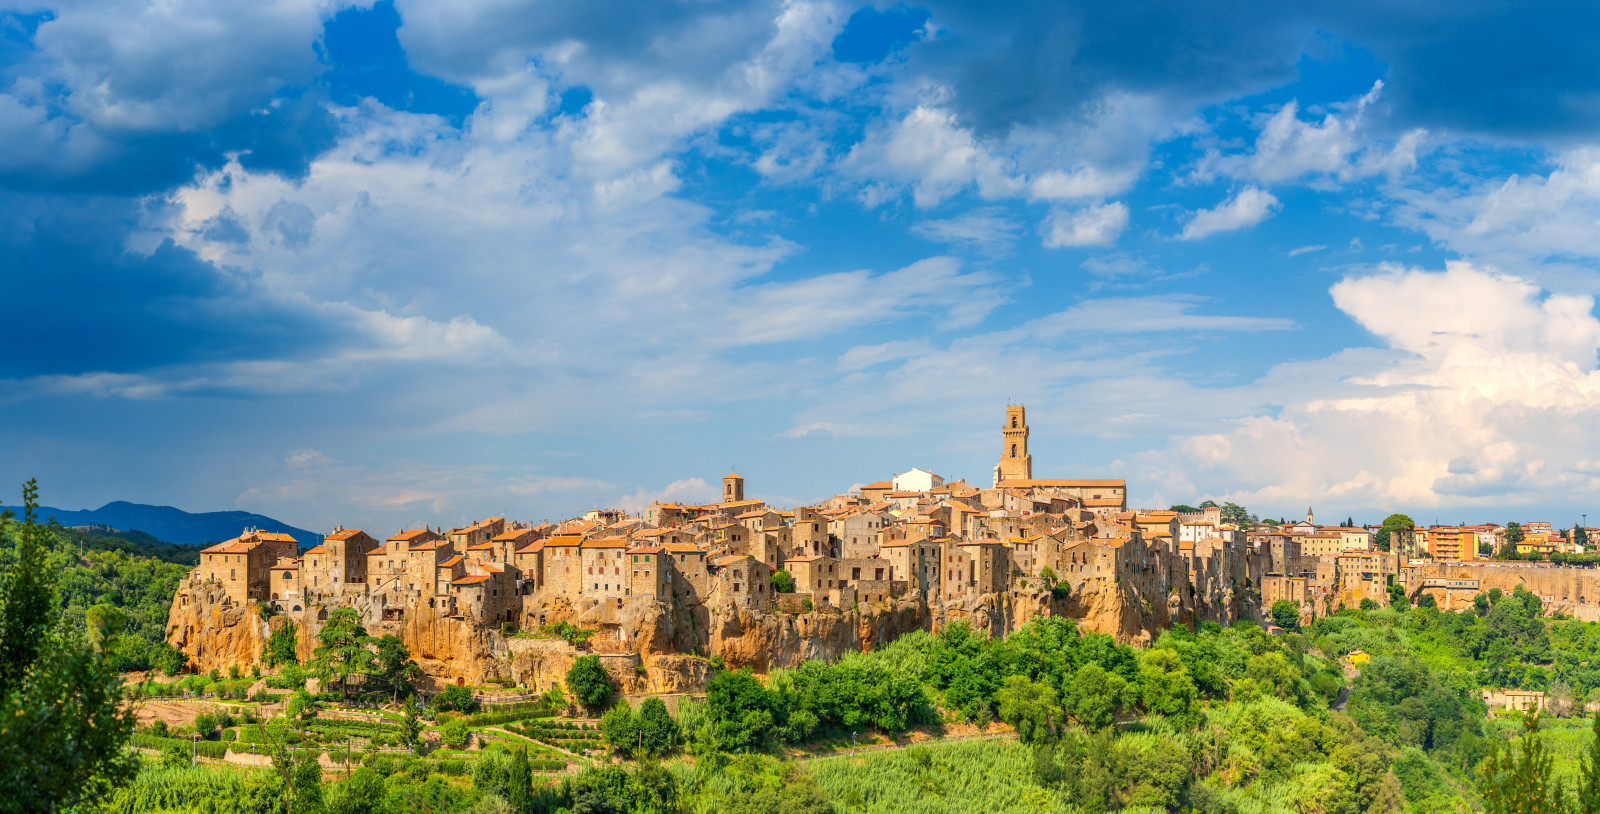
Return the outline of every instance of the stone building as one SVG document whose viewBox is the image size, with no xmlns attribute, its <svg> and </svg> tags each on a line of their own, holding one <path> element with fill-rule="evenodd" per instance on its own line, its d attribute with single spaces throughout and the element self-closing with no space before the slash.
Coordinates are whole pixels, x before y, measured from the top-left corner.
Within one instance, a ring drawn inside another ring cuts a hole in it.
<svg viewBox="0 0 1600 814">
<path fill-rule="evenodd" d="M 430 574 L 419 575 L 411 569 L 411 546 L 434 542 L 443 538 L 427 528 L 399 532 L 368 553 L 367 572 L 369 585 L 373 593 L 398 592 L 410 592 L 421 593 Z"/>
<path fill-rule="evenodd" d="M 280 560 L 294 559 L 298 554 L 298 541 L 286 534 L 251 529 L 246 531 L 238 537 L 209 547 L 200 551 L 200 562 L 195 572 L 200 580 L 222 585 L 229 600 L 241 605 L 251 600 L 267 600 L 271 594 L 269 569 Z"/>
<path fill-rule="evenodd" d="M 1003 440 L 1002 452 L 999 462 L 994 469 L 994 485 L 998 486 L 1013 481 L 1026 481 L 1032 479 L 1032 461 L 1028 449 L 1029 428 L 1026 422 L 1025 405 L 1007 405 L 1005 420 L 1002 428 Z"/>
<path fill-rule="evenodd" d="M 300 576 L 302 590 L 319 596 L 340 595 L 347 593 L 365 593 L 369 590 L 368 573 L 370 555 L 382 546 L 378 541 L 360 530 L 339 528 L 325 537 L 323 543 L 309 550 L 301 557 Z"/>
</svg>

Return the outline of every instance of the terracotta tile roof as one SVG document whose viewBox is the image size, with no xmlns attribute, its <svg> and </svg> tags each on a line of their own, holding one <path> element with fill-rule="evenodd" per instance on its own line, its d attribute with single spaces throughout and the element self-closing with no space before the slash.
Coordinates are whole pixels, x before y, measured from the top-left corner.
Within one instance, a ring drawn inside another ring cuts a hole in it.
<svg viewBox="0 0 1600 814">
<path fill-rule="evenodd" d="M 305 556 L 314 555 L 325 555 L 333 553 L 333 549 L 325 543 L 324 544 L 320 544 L 305 552 Z"/>
<path fill-rule="evenodd" d="M 705 554 L 705 550 L 694 544 L 680 543 L 669 543 L 664 546 L 667 551 L 675 553 L 692 553 Z"/>
<path fill-rule="evenodd" d="M 514 551 L 514 554 L 519 554 L 537 553 L 541 552 L 546 544 L 542 541 L 535 541 Z"/>
<path fill-rule="evenodd" d="M 359 529 L 342 529 L 325 536 L 326 540 L 346 540 L 359 534 L 364 533 Z"/>
<path fill-rule="evenodd" d="M 887 490 L 892 489 L 892 481 L 886 480 L 882 481 L 876 482 L 860 487 L 863 490 Z"/>
<path fill-rule="evenodd" d="M 299 558 L 286 558 L 280 560 L 269 568 L 269 570 L 294 570 L 299 568 L 301 561 Z"/>
<path fill-rule="evenodd" d="M 575 535 L 562 535 L 549 538 L 544 542 L 549 547 L 575 547 L 581 545 L 582 541 L 582 537 Z"/>
<path fill-rule="evenodd" d="M 391 541 L 410 541 L 432 533 L 429 529 L 420 529 L 418 530 L 411 530 L 398 533 L 387 539 Z"/>
<path fill-rule="evenodd" d="M 1027 487 L 1102 487 L 1125 488 L 1126 484 L 1125 479 L 1020 479 L 1016 480 L 1006 480 L 1001 483 L 1006 486 L 1029 488 Z"/>
<path fill-rule="evenodd" d="M 603 539 L 593 539 L 582 542 L 582 549 L 607 549 L 626 548 L 626 543 L 621 538 L 605 538 Z"/>
<path fill-rule="evenodd" d="M 225 554 L 240 553 L 247 553 L 262 542 L 240 538 L 235 538 L 231 540 L 221 542 L 202 550 L 202 554 L 212 554 L 221 553 Z"/>
<path fill-rule="evenodd" d="M 492 538 L 495 541 L 500 541 L 511 542 L 533 534 L 533 530 L 529 528 L 523 528 L 508 530 Z"/>
<path fill-rule="evenodd" d="M 443 561 L 438 564 L 438 567 L 452 567 L 461 563 L 465 559 L 464 555 L 460 555 L 458 554 Z"/>
<path fill-rule="evenodd" d="M 732 564 L 752 558 L 745 555 L 733 555 L 719 558 L 713 562 L 713 565 L 720 567 Z"/>
<path fill-rule="evenodd" d="M 477 575 L 473 576 L 466 576 L 458 578 L 452 581 L 450 585 L 468 586 L 478 584 L 488 580 L 490 576 L 484 575 Z"/>
</svg>

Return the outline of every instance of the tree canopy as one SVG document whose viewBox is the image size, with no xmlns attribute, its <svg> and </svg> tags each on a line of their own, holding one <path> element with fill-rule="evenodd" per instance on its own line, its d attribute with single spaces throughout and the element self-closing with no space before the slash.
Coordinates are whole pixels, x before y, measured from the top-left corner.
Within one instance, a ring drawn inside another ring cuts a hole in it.
<svg viewBox="0 0 1600 814">
<path fill-rule="evenodd" d="M 9 512 L 0 517 L 0 537 L 8 549 L 0 567 L 0 799 L 17 810 L 46 811 L 67 808 L 105 793 L 113 784 L 131 778 L 138 761 L 125 747 L 133 731 L 132 711 L 120 709 L 121 683 L 116 668 L 75 630 L 64 623 L 52 577 L 56 572 L 47 566 L 51 533 L 36 519 L 37 484 L 30 480 L 24 489 L 24 516 L 19 524 Z"/>
</svg>

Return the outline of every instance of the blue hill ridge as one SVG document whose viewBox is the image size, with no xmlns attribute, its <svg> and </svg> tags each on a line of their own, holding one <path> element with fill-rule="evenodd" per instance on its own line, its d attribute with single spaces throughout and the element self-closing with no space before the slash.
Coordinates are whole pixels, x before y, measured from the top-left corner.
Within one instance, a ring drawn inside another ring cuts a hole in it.
<svg viewBox="0 0 1600 814">
<path fill-rule="evenodd" d="M 38 516 L 46 520 L 53 517 L 64 526 L 102 525 L 121 530 L 139 530 L 167 542 L 190 545 L 204 545 L 234 538 L 247 528 L 286 533 L 294 537 L 304 549 L 322 542 L 322 534 L 294 527 L 266 516 L 243 511 L 226 511 L 191 513 L 172 507 L 113 501 L 95 510 L 66 510 L 49 507 L 39 507 Z M 20 515 L 21 507 L 8 507 Z"/>
</svg>

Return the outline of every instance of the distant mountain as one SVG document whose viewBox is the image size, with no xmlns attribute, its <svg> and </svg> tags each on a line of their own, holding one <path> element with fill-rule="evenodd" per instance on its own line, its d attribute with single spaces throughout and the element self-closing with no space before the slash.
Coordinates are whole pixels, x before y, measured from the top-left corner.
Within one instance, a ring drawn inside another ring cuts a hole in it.
<svg viewBox="0 0 1600 814">
<path fill-rule="evenodd" d="M 242 511 L 192 513 L 168 506 L 157 506 L 116 501 L 94 510 L 66 510 L 41 506 L 37 514 L 42 519 L 54 518 L 64 526 L 107 526 L 121 530 L 140 530 L 162 541 L 192 545 L 204 545 L 238 537 L 246 528 L 285 533 L 295 537 L 303 549 L 322 542 L 322 534 L 296 528 L 266 516 Z M 8 507 L 20 515 L 21 507 Z"/>
</svg>

